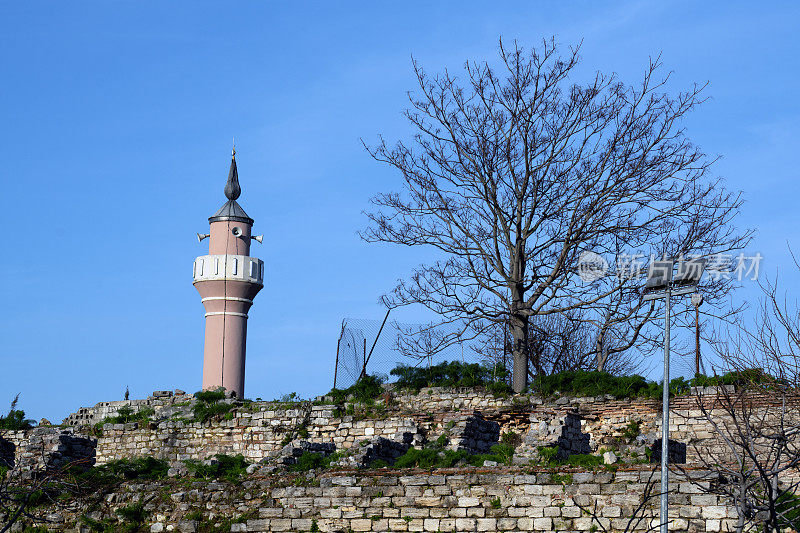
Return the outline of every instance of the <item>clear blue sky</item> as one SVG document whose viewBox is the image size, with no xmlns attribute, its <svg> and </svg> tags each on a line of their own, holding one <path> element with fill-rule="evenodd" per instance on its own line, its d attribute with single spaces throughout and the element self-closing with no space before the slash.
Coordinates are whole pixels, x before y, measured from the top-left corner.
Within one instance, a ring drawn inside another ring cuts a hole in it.
<svg viewBox="0 0 800 533">
<path fill-rule="evenodd" d="M 207 230 L 207 218 L 222 204 L 232 136 L 236 137 L 243 208 L 257 221 L 253 231 L 264 234 L 264 244 L 253 251 L 267 263 L 267 282 L 250 314 L 246 396 L 272 398 L 294 390 L 306 398 L 330 389 L 336 338 L 342 316 L 380 318 L 377 298 L 419 261 L 416 251 L 362 243 L 357 236 L 370 195 L 398 187 L 399 176 L 369 159 L 358 141 L 382 133 L 393 139 L 409 132 L 399 114 L 414 83 L 409 62 L 413 53 L 428 70 L 459 69 L 465 59 L 494 60 L 499 36 L 531 45 L 552 34 L 564 45 L 583 41 L 583 69 L 617 71 L 623 80 L 637 81 L 650 56 L 662 52 L 666 67 L 675 71 L 674 88 L 708 80 L 711 98 L 687 123 L 688 134 L 709 153 L 723 156 L 715 170 L 748 198 L 739 224 L 759 229 L 751 250 L 763 253 L 767 270 L 781 269 L 788 289 L 800 286 L 786 250 L 787 241 L 800 247 L 797 213 L 800 130 L 798 4 L 737 2 L 213 2 L 3 2 L 0 6 L 0 172 L 4 200 L 0 220 L 4 251 L 0 265 L 0 410 L 18 391 L 28 416 L 57 421 L 80 406 L 121 398 L 127 384 L 135 398 L 157 389 L 199 389 L 203 343 L 203 309 L 190 277 L 193 258 L 204 253 L 193 234 Z"/>
</svg>

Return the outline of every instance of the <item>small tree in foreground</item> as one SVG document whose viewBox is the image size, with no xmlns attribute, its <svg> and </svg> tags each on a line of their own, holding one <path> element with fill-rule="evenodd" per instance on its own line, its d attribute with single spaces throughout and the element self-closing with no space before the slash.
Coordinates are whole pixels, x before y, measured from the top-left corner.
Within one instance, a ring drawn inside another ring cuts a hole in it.
<svg viewBox="0 0 800 533">
<path fill-rule="evenodd" d="M 500 42 L 500 67 L 467 62 L 463 81 L 447 72 L 431 77 L 415 62 L 414 67 L 420 92 L 410 95 L 410 108 L 404 113 L 415 132 L 413 140 L 390 146 L 384 141 L 367 149 L 374 158 L 398 170 L 403 177 L 403 192 L 380 194 L 371 199 L 377 210 L 368 214 L 371 224 L 361 235 L 368 241 L 432 247 L 442 258 L 419 266 L 383 300 L 390 306 L 421 304 L 441 319 L 412 333 L 405 348 L 424 356 L 460 342 L 486 343 L 498 325 L 510 331 L 514 390 L 520 392 L 527 387 L 532 317 L 581 310 L 581 320 L 593 326 L 594 338 L 588 351 L 602 370 L 615 355 L 658 338 L 658 328 L 647 328 L 656 315 L 653 302 L 640 303 L 640 281 L 624 258 L 715 254 L 740 248 L 748 239 L 730 227 L 742 201 L 709 175 L 710 160 L 686 138 L 679 122 L 703 101 L 698 85 L 672 96 L 664 93 L 668 75 L 661 74 L 659 61 L 650 62 L 640 83 L 626 86 L 613 75 L 595 73 L 584 84 L 572 81 L 580 57 L 576 48 L 561 56 L 552 40 L 529 52 L 516 45 L 509 50 Z M 587 281 L 580 266 L 598 255 L 610 259 L 610 274 Z M 705 280 L 704 293 L 711 304 L 731 287 L 728 279 Z"/>
<path fill-rule="evenodd" d="M 8 414 L 4 416 L 0 416 L 0 430 L 23 430 L 30 429 L 35 425 L 35 421 L 30 419 L 25 419 L 25 412 L 16 408 L 19 400 L 19 394 L 17 394 L 11 403 L 10 409 Z"/>
<path fill-rule="evenodd" d="M 734 372 L 738 377 L 736 385 L 720 387 L 712 394 L 705 395 L 698 391 L 697 405 L 703 419 L 713 430 L 713 440 L 695 446 L 699 462 L 718 476 L 718 482 L 701 489 L 726 496 L 736 505 L 738 517 L 735 531 L 740 532 L 755 528 L 766 533 L 800 529 L 800 478 L 798 472 L 800 463 L 800 311 L 778 295 L 777 282 L 767 281 L 761 284 L 764 296 L 752 324 L 736 323 L 718 335 L 714 344 L 725 371 Z"/>
</svg>

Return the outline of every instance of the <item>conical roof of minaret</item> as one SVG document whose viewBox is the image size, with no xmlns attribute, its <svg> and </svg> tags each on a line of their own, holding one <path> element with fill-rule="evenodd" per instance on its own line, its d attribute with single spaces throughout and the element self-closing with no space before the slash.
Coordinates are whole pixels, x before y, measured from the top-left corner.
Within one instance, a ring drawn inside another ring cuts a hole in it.
<svg viewBox="0 0 800 533">
<path fill-rule="evenodd" d="M 238 179 L 238 172 L 235 157 L 235 148 L 233 152 L 228 178 L 224 189 L 224 193 L 228 200 L 213 216 L 209 218 L 209 222 L 226 221 L 235 221 L 247 223 L 252 225 L 254 221 L 246 213 L 236 201 L 241 194 L 241 188 Z"/>
</svg>

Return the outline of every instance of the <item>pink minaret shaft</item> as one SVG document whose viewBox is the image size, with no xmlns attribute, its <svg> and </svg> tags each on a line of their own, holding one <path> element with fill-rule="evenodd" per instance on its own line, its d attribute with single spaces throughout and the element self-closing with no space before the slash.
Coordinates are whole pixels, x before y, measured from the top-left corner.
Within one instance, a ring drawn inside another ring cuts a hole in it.
<svg viewBox="0 0 800 533">
<path fill-rule="evenodd" d="M 244 392 L 246 337 L 248 312 L 255 296 L 263 286 L 263 261 L 249 255 L 251 239 L 260 241 L 260 237 L 251 237 L 251 229 L 254 222 L 236 202 L 241 193 L 234 149 L 227 182 L 224 191 L 228 200 L 209 220 L 211 233 L 206 235 L 197 234 L 200 241 L 209 236 L 209 254 L 196 258 L 194 264 L 194 285 L 200 294 L 206 311 L 205 341 L 202 386 L 203 390 L 223 387 L 242 399 Z"/>
</svg>

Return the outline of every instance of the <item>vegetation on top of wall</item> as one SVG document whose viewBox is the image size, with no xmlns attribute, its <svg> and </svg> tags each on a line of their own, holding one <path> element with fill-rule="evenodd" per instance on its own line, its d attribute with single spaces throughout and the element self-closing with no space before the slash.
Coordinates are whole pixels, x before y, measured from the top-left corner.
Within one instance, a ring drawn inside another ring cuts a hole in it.
<svg viewBox="0 0 800 533">
<path fill-rule="evenodd" d="M 142 408 L 137 411 L 128 406 L 123 406 L 117 410 L 116 415 L 107 417 L 94 425 L 94 434 L 98 435 L 102 435 L 102 429 L 105 424 L 116 424 L 137 423 L 145 425 L 150 423 L 150 419 L 155 413 L 155 409 L 148 407 Z"/>
<path fill-rule="evenodd" d="M 302 455 L 297 458 L 297 463 L 289 466 L 289 471 L 303 472 L 320 469 L 326 469 L 331 467 L 331 463 L 341 458 L 342 454 L 337 452 L 332 454 L 326 455 L 316 452 L 304 451 Z"/>
<path fill-rule="evenodd" d="M 364 375 L 355 384 L 345 389 L 333 389 L 326 395 L 332 397 L 333 403 L 339 404 L 349 400 L 356 401 L 362 403 L 371 403 L 381 395 L 384 391 L 382 385 L 386 380 L 384 376 L 370 375 Z"/>
<path fill-rule="evenodd" d="M 690 382 L 692 386 L 704 387 L 732 385 L 737 387 L 748 385 L 762 385 L 774 383 L 781 384 L 780 380 L 766 373 L 760 369 L 748 369 L 745 370 L 729 372 L 720 376 L 706 376 L 698 374 Z"/>
<path fill-rule="evenodd" d="M 192 408 L 194 420 L 204 423 L 210 420 L 222 418 L 231 419 L 234 414 L 230 412 L 235 408 L 234 402 L 225 402 L 226 395 L 224 388 L 220 387 L 215 390 L 200 391 L 194 394 L 196 401 Z"/>
<path fill-rule="evenodd" d="M 402 456 L 395 461 L 394 468 L 448 468 L 464 464 L 475 466 L 483 466 L 485 461 L 493 461 L 499 464 L 510 465 L 514 454 L 514 448 L 506 444 L 496 444 L 490 448 L 491 453 L 485 454 L 471 454 L 465 450 L 444 450 L 433 447 L 419 449 L 412 447 Z"/>
<path fill-rule="evenodd" d="M 542 464 L 549 467 L 570 466 L 586 468 L 592 468 L 604 465 L 603 457 L 599 455 L 587 454 L 574 454 L 562 459 L 558 459 L 559 446 L 539 446 L 538 453 Z"/>
<path fill-rule="evenodd" d="M 16 408 L 20 394 L 17 394 L 11 404 L 11 406 L 8 414 L 4 416 L 0 416 L 0 429 L 5 430 L 23 430 L 30 429 L 35 425 L 35 421 L 30 419 L 25 419 L 25 412 Z"/>
<path fill-rule="evenodd" d="M 204 479 L 226 479 L 229 481 L 235 481 L 246 475 L 246 469 L 249 464 L 240 453 L 234 456 L 223 454 L 216 454 L 212 460 L 206 464 L 196 460 L 188 460 L 184 461 L 191 476 Z"/>
<path fill-rule="evenodd" d="M 575 396 L 590 396 L 611 395 L 618 399 L 640 397 L 660 398 L 662 394 L 662 387 L 660 383 L 649 381 L 640 375 L 616 376 L 606 372 L 588 371 L 568 371 L 549 375 L 541 375 L 534 378 L 531 388 L 535 393 L 545 397 L 560 394 Z M 687 393 L 691 385 L 691 381 L 686 381 L 682 376 L 670 381 L 670 395 L 679 395 Z"/>
<path fill-rule="evenodd" d="M 418 391 L 423 388 L 428 387 L 485 387 L 499 390 L 509 388 L 507 383 L 509 374 L 508 370 L 501 364 L 489 364 L 465 363 L 456 361 L 450 362 L 446 361 L 429 367 L 419 367 L 400 365 L 393 369 L 390 374 L 398 378 L 395 384 L 398 388 Z"/>
<path fill-rule="evenodd" d="M 104 470 L 113 475 L 127 479 L 162 479 L 167 477 L 169 466 L 165 460 L 157 459 L 153 457 L 139 457 L 131 459 L 123 459 L 111 461 L 95 468 L 100 470 Z"/>
<path fill-rule="evenodd" d="M 654 381 L 650 381 L 640 375 L 616 376 L 605 372 L 589 371 L 569 371 L 554 374 L 537 376 L 530 387 L 532 391 L 542 396 L 551 396 L 558 393 L 575 396 L 590 396 L 611 395 L 618 399 L 637 397 L 662 398 L 662 384 Z M 705 376 L 699 374 L 689 380 L 679 377 L 670 381 L 669 389 L 671 397 L 689 393 L 691 387 L 698 387 L 731 385 L 735 386 L 781 384 L 779 380 L 758 369 L 750 369 L 741 371 L 727 373 L 721 376 Z"/>
</svg>

